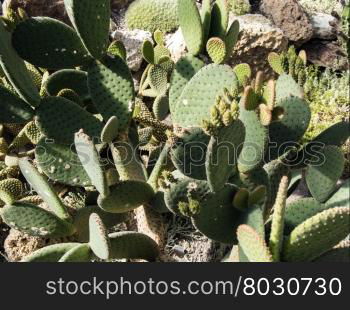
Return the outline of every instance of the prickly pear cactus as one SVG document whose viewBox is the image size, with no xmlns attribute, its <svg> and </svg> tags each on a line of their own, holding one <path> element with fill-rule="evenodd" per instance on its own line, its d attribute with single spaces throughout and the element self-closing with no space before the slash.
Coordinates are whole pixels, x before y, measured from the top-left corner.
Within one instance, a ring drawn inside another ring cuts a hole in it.
<svg viewBox="0 0 350 310">
<path fill-rule="evenodd" d="M 226 261 L 245 262 L 348 261 L 349 244 L 344 240 L 349 233 L 349 179 L 344 179 L 347 161 L 344 145 L 349 137 L 349 121 L 343 120 L 328 128 L 311 141 L 305 134 L 310 122 L 312 104 L 306 81 L 312 79 L 314 72 L 307 66 L 307 54 L 292 47 L 280 54 L 271 53 L 267 60 L 279 77 L 268 81 L 262 72 L 244 63 L 232 67 L 227 64 L 241 31 L 237 19 L 230 24 L 230 10 L 237 8 L 231 1 L 155 0 L 134 0 L 126 12 L 126 25 L 132 29 L 144 29 L 152 32 L 152 39 L 146 39 L 140 48 L 143 64 L 140 72 L 131 73 L 128 64 L 132 57 L 127 39 L 111 41 L 109 36 L 111 8 L 108 0 L 64 0 L 72 27 L 50 17 L 29 17 L 21 10 L 11 10 L 0 21 L 0 212 L 2 225 L 52 244 L 23 257 L 23 262 L 80 262 L 126 260 L 168 261 L 173 259 L 173 242 L 177 243 L 183 224 L 203 240 L 219 242 L 233 247 Z M 173 43 L 166 34 L 179 26 L 184 38 L 184 54 L 174 55 Z M 311 197 L 295 197 L 304 185 Z"/>
</svg>

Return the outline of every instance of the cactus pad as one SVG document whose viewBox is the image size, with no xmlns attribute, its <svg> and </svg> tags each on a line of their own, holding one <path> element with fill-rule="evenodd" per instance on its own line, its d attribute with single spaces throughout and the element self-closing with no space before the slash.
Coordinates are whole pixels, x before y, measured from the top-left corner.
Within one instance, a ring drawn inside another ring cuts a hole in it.
<svg viewBox="0 0 350 310">
<path fill-rule="evenodd" d="M 88 70 L 88 83 L 92 99 L 96 107 L 106 121 L 113 116 L 117 116 L 119 123 L 119 130 L 125 130 L 130 121 L 133 109 L 135 93 L 134 92 L 134 86 L 131 74 L 125 62 L 120 58 L 107 56 L 101 61 L 95 61 Z"/>
<path fill-rule="evenodd" d="M 211 19 L 210 36 L 213 37 L 218 37 L 224 39 L 225 37 L 229 19 L 229 9 L 228 5 L 227 0 L 216 0 L 212 8 L 211 15 Z"/>
<path fill-rule="evenodd" d="M 88 242 L 89 238 L 89 224 L 88 226 L 90 215 L 95 212 L 102 220 L 106 228 L 110 228 L 120 223 L 127 218 L 126 217 L 125 214 L 113 214 L 103 211 L 100 207 L 96 206 L 85 206 L 77 211 L 74 217 L 74 221 L 73 223 L 77 230 L 77 237 L 80 242 Z"/>
<path fill-rule="evenodd" d="M 42 198 L 48 205 L 51 210 L 59 217 L 66 220 L 70 218 L 70 217 L 65 207 L 51 186 L 46 180 L 38 171 L 28 160 L 24 159 L 19 159 L 19 166 L 23 175 L 29 184 Z"/>
<path fill-rule="evenodd" d="M 82 131 L 75 134 L 75 146 L 77 153 L 82 165 L 84 168 L 92 183 L 100 194 L 104 197 L 109 196 L 109 190 L 107 180 L 103 168 L 100 163 L 100 159 L 99 155 L 91 138 Z"/>
<path fill-rule="evenodd" d="M 109 41 L 109 31 L 111 10 L 110 1 L 108 0 L 64 0 L 65 6 L 70 19 L 85 46 L 91 55 L 96 59 L 100 59 L 107 49 Z"/>
<path fill-rule="evenodd" d="M 0 85 L 0 109 L 1 107 L 0 122 L 3 123 L 24 123 L 32 119 L 34 115 L 34 112 L 29 105 L 11 92 L 6 88 Z"/>
<path fill-rule="evenodd" d="M 237 232 L 237 237 L 239 241 L 239 245 L 244 252 L 250 262 L 273 262 L 272 256 L 266 244 L 264 239 L 251 227 L 247 225 L 239 225 Z"/>
<path fill-rule="evenodd" d="M 172 161 L 177 169 L 187 176 L 196 179 L 206 180 L 205 164 L 206 160 L 206 154 L 207 148 L 210 138 L 199 128 L 195 128 L 187 133 L 172 147 L 171 152 L 171 157 Z"/>
<path fill-rule="evenodd" d="M 155 63 L 155 59 L 153 43 L 151 41 L 147 40 L 146 39 L 143 43 L 142 48 L 142 53 L 143 57 L 149 64 L 153 64 Z"/>
<path fill-rule="evenodd" d="M 236 77 L 231 68 L 225 65 L 221 65 L 211 64 L 201 69 L 197 73 L 189 82 L 184 89 L 172 112 L 173 120 L 174 123 L 182 127 L 201 127 L 203 119 L 204 120 L 210 119 L 210 107 L 214 105 L 217 96 L 222 94 L 225 88 L 230 90 L 238 88 L 238 82 Z"/>
<path fill-rule="evenodd" d="M 90 244 L 80 244 L 66 252 L 59 260 L 59 262 L 71 262 L 69 263 L 78 262 L 90 262 L 92 257 L 93 257 L 93 254 L 89 245 Z"/>
<path fill-rule="evenodd" d="M 59 69 L 70 68 L 84 64 L 88 59 L 88 55 L 86 50 L 82 44 L 79 37 L 72 28 L 60 21 L 47 17 L 36 17 L 27 19 L 19 24 L 14 31 L 12 42 L 14 47 L 21 58 L 36 66 L 51 69 Z M 27 46 L 31 46 L 30 50 Z"/>
<path fill-rule="evenodd" d="M 237 42 L 239 37 L 240 27 L 239 23 L 236 19 L 231 25 L 227 32 L 225 39 L 226 49 L 226 59 L 224 60 L 228 60 L 231 56 L 234 48 Z"/>
<path fill-rule="evenodd" d="M 74 140 L 74 134 L 81 129 L 83 129 L 85 133 L 92 137 L 99 137 L 103 127 L 101 122 L 91 114 L 76 104 L 62 97 L 48 97 L 43 99 L 37 111 L 37 118 L 39 127 L 48 138 L 53 139 L 55 143 L 72 144 Z"/>
<path fill-rule="evenodd" d="M 118 232 L 110 234 L 109 237 L 111 245 L 111 258 L 116 259 L 120 259 L 124 258 L 129 259 L 144 259 L 148 261 L 153 261 L 157 258 L 159 254 L 159 250 L 156 242 L 152 239 L 146 235 L 140 233 L 134 232 L 130 232 L 127 231 L 123 232 Z"/>
<path fill-rule="evenodd" d="M 45 87 L 47 92 L 50 96 L 57 96 L 60 91 L 64 89 L 72 89 L 76 93 L 84 100 L 90 99 L 90 96 L 87 84 L 87 74 L 85 71 L 81 71 L 70 69 L 63 69 L 54 73 L 47 79 L 45 83 Z"/>
<path fill-rule="evenodd" d="M 327 207 L 350 207 L 350 179 L 347 179 L 342 185 L 326 202 Z"/>
<path fill-rule="evenodd" d="M 68 222 L 64 221 L 56 216 L 52 213 L 32 204 L 20 202 L 17 202 L 9 206 L 5 206 L 1 211 L 1 215 L 5 223 L 10 226 L 10 227 L 33 236 L 37 236 L 47 238 L 57 238 L 71 236 L 75 231 L 74 226 Z"/>
<path fill-rule="evenodd" d="M 227 184 L 219 191 L 215 194 L 211 193 L 206 196 L 201 200 L 199 202 L 200 207 L 198 213 L 193 216 L 193 223 L 196 228 L 209 238 L 219 242 L 231 244 L 236 241 L 235 231 L 239 222 L 240 212 L 232 207 L 232 202 L 237 190 L 235 186 Z"/>
<path fill-rule="evenodd" d="M 188 178 L 184 178 L 171 185 L 169 189 L 165 193 L 164 197 L 167 208 L 172 212 L 176 214 L 182 214 L 179 209 L 179 202 L 188 202 L 188 197 L 191 192 L 194 192 L 196 196 L 200 200 L 204 199 L 210 192 L 209 184 L 205 181 L 196 180 Z"/>
<path fill-rule="evenodd" d="M 20 199 L 23 193 L 23 186 L 20 180 L 13 178 L 8 178 L 0 181 L 0 206 L 2 202 L 3 202 L 8 205 L 13 203 L 19 199 Z"/>
<path fill-rule="evenodd" d="M 276 102 L 278 103 L 282 100 L 291 97 L 291 96 L 296 97 L 303 99 L 304 97 L 304 92 L 303 90 L 298 84 L 291 76 L 286 74 L 282 74 L 278 79 L 276 83 Z"/>
<path fill-rule="evenodd" d="M 326 145 L 342 146 L 350 136 L 350 123 L 347 121 L 343 121 L 335 124 L 325 130 L 316 137 L 315 138 L 312 142 L 322 143 Z"/>
<path fill-rule="evenodd" d="M 78 243 L 62 243 L 58 244 L 54 244 L 40 249 L 23 258 L 20 262 L 46 262 L 44 263 L 51 262 L 58 262 L 62 256 L 72 249 L 76 248 L 80 244 Z"/>
<path fill-rule="evenodd" d="M 39 142 L 35 150 L 36 160 L 39 167 L 50 179 L 67 185 L 76 186 L 91 186 L 92 184 L 75 151 L 69 146 L 59 144 L 51 143 L 46 138 L 42 138 Z"/>
<path fill-rule="evenodd" d="M 139 207 L 143 204 L 147 203 L 153 198 L 154 194 L 152 187 L 148 184 L 144 182 L 131 180 L 127 180 L 117 184 L 111 187 L 109 196 L 105 197 L 100 196 L 98 199 L 98 205 L 104 210 L 108 212 L 115 213 L 123 213 L 134 209 Z"/>
<path fill-rule="evenodd" d="M 281 60 L 281 56 L 278 54 L 274 52 L 271 52 L 268 56 L 268 62 L 272 69 L 278 74 L 283 74 L 284 72 Z"/>
<path fill-rule="evenodd" d="M 326 210 L 310 218 L 296 227 L 292 232 L 284 244 L 284 259 L 290 262 L 311 261 L 329 250 L 345 238 L 349 233 L 350 208 L 344 207 L 339 207 Z"/>
<path fill-rule="evenodd" d="M 179 60 L 175 65 L 175 67 L 171 77 L 169 95 L 169 100 L 170 110 L 172 114 L 174 113 L 177 101 L 181 95 L 182 92 L 186 85 L 190 80 L 204 65 L 203 61 L 193 56 L 188 55 L 181 58 Z"/>
<path fill-rule="evenodd" d="M 241 151 L 240 146 L 244 141 L 245 133 L 245 129 L 243 124 L 240 120 L 236 120 L 229 126 L 221 128 L 217 137 L 211 137 L 208 147 L 206 158 L 206 172 L 209 185 L 212 191 L 216 191 L 221 189 L 236 169 L 237 163 L 237 159 Z"/>
<path fill-rule="evenodd" d="M 208 53 L 213 62 L 217 64 L 220 64 L 224 62 L 226 58 L 226 45 L 224 41 L 220 38 L 216 37 L 213 37 L 208 40 L 206 47 Z"/>
<path fill-rule="evenodd" d="M 295 228 L 309 218 L 327 209 L 326 205 L 320 203 L 313 198 L 302 198 L 288 204 L 285 214 L 285 232 L 288 234 Z"/>
<path fill-rule="evenodd" d="M 95 255 L 101 259 L 108 259 L 110 256 L 111 245 L 109 240 L 107 230 L 100 217 L 95 213 L 91 213 L 89 220 L 89 230 L 90 234 L 89 243 L 91 249 Z"/>
<path fill-rule="evenodd" d="M 106 123 L 101 133 L 101 141 L 105 143 L 110 143 L 117 138 L 118 134 L 119 122 L 117 117 L 116 116 L 112 116 Z"/>
<path fill-rule="evenodd" d="M 126 24 L 129 29 L 140 29 L 148 31 L 152 33 L 158 29 L 164 32 L 168 32 L 173 30 L 177 27 L 178 23 L 177 10 L 177 0 L 138 0 L 132 2 L 128 9 L 126 13 Z"/>
<path fill-rule="evenodd" d="M 240 84 L 240 85 L 245 86 L 248 81 L 250 80 L 252 74 L 251 67 L 250 68 L 249 64 L 243 63 L 235 66 L 233 70 L 235 73 L 237 77 Z"/>
<path fill-rule="evenodd" d="M 13 49 L 11 41 L 11 35 L 5 28 L 2 22 L 0 24 L 0 69 L 2 68 L 3 72 L 4 72 L 14 88 L 21 98 L 34 107 L 38 106 L 40 99 L 39 93 L 29 73 L 23 60 L 19 57 L 14 49 Z"/>
<path fill-rule="evenodd" d="M 322 158 L 319 158 L 318 162 L 313 165 L 310 164 L 306 172 L 306 181 L 309 189 L 313 197 L 319 201 L 319 202 L 323 202 L 328 199 L 331 194 L 334 190 L 337 182 L 343 172 L 345 159 L 343 153 L 339 147 L 333 146 L 326 146 L 321 153 L 323 154 Z"/>
<path fill-rule="evenodd" d="M 169 112 L 169 97 L 166 95 L 158 95 L 154 101 L 152 108 L 154 114 L 157 119 L 161 121 L 165 119 L 167 116 Z"/>
<path fill-rule="evenodd" d="M 276 158 L 282 155 L 288 147 L 288 146 L 293 145 L 301 139 L 305 133 L 309 125 L 311 117 L 311 112 L 309 107 L 307 103 L 303 100 L 299 98 L 295 97 L 290 97 L 279 101 L 277 106 L 283 109 L 283 116 L 281 120 L 273 122 L 270 126 L 269 130 L 270 134 L 270 142 L 277 143 L 279 153 L 271 152 L 273 158 Z"/>
<path fill-rule="evenodd" d="M 195 55 L 199 54 L 203 47 L 204 36 L 201 18 L 200 14 L 196 5 L 196 1 L 192 0 L 178 0 L 178 12 L 180 27 L 186 43 L 187 48 L 190 54 Z"/>
<path fill-rule="evenodd" d="M 166 93 L 167 87 L 167 71 L 163 69 L 164 68 L 160 65 L 151 65 L 148 71 L 148 80 L 151 87 L 156 93 L 156 94 L 161 95 Z"/>
<path fill-rule="evenodd" d="M 267 144 L 268 138 L 267 130 L 260 122 L 258 116 L 255 111 L 248 111 L 241 107 L 240 118 L 243 123 L 245 127 L 245 139 L 242 150 L 238 159 L 238 168 L 240 172 L 245 173 L 249 172 L 257 168 L 262 166 L 262 164 Z"/>
</svg>

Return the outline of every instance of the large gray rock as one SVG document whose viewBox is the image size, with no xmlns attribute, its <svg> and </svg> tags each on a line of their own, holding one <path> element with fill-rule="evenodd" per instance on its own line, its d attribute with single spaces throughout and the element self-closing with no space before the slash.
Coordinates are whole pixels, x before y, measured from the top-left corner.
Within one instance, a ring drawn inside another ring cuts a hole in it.
<svg viewBox="0 0 350 310">
<path fill-rule="evenodd" d="M 260 70 L 264 72 L 267 77 L 273 77 L 273 72 L 267 62 L 267 57 L 270 52 L 275 52 L 279 53 L 287 49 L 288 44 L 288 40 L 284 35 L 281 29 L 272 24 L 268 19 L 261 15 L 257 14 L 247 14 L 249 15 L 237 16 L 230 16 L 230 23 L 237 19 L 240 24 L 240 32 L 239 39 L 234 49 L 233 55 L 230 60 L 230 64 L 235 65 L 241 63 L 248 63 L 252 68 L 254 73 Z"/>
<path fill-rule="evenodd" d="M 114 40 L 122 41 L 125 46 L 127 53 L 127 62 L 129 67 L 131 71 L 137 72 L 141 67 L 143 60 L 141 49 L 142 45 L 145 40 L 149 40 L 152 41 L 152 34 L 149 32 L 141 30 L 129 30 L 120 28 L 111 33 L 111 35 Z"/>
<path fill-rule="evenodd" d="M 313 38 L 323 39 L 330 40 L 336 39 L 336 30 L 334 25 L 338 25 L 338 21 L 334 16 L 327 14 L 321 13 L 317 13 L 311 16 L 311 21 L 313 28 Z"/>
<path fill-rule="evenodd" d="M 262 13 L 272 21 L 275 25 L 281 29 L 289 40 L 293 42 L 293 44 L 298 46 L 308 41 L 312 38 L 313 34 L 313 28 L 310 19 L 308 15 L 303 8 L 299 3 L 298 0 L 261 0 L 260 9 Z"/>
<path fill-rule="evenodd" d="M 186 55 L 187 54 L 186 43 L 182 34 L 182 33 L 181 29 L 179 29 L 174 33 L 170 33 L 166 35 L 165 40 L 165 44 L 166 46 L 169 50 L 171 54 L 171 57 L 174 62 L 177 62 L 181 57 Z"/>
</svg>

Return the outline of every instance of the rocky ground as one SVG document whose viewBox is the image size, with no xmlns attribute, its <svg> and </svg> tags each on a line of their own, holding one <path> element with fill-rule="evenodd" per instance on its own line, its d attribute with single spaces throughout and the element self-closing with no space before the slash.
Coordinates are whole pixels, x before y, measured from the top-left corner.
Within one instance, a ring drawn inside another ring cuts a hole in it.
<svg viewBox="0 0 350 310">
<path fill-rule="evenodd" d="M 261 70 L 268 76 L 272 76 L 273 72 L 266 62 L 267 56 L 270 52 L 279 52 L 286 51 L 289 45 L 294 45 L 298 48 L 306 50 L 310 62 L 322 67 L 343 70 L 348 69 L 348 60 L 337 37 L 340 30 L 338 14 L 341 1 L 331 0 L 318 1 L 330 5 L 319 6 L 324 10 L 320 12 L 317 5 L 310 5 L 317 1 L 307 0 L 251 0 L 251 13 L 239 16 L 231 14 L 231 20 L 238 19 L 241 27 L 240 37 L 230 61 L 232 65 L 245 62 L 251 65 L 256 71 Z M 167 251 L 171 261 L 220 261 L 227 252 L 228 248 L 208 239 L 196 231 L 188 220 L 172 216 L 166 215 L 168 224 L 169 222 Z M 125 11 L 131 0 L 112 0 L 111 30 L 110 34 L 112 39 L 121 40 L 126 48 L 128 65 L 134 73 L 135 82 L 139 81 L 143 60 L 140 48 L 145 39 L 152 39 L 152 33 L 141 30 L 128 30 L 125 26 L 124 19 Z M 2 7 L 4 12 L 9 4 L 15 8 L 20 7 L 24 8 L 29 16 L 48 16 L 70 23 L 64 8 L 63 0 L 5 0 Z M 12 230 L 5 244 L 7 252 L 0 260 L 5 259 L 17 260 L 25 253 L 41 246 L 48 242 L 39 239 L 26 236 Z M 174 62 L 185 53 L 185 44 L 180 30 L 166 35 L 166 44 L 171 52 Z M 305 185 L 302 181 L 289 199 L 309 195 Z M 0 245 L 4 244 L 3 239 L 9 232 L 5 225 L 0 225 Z M 330 2 L 336 2 L 333 8 Z M 0 249 L 0 253 L 4 253 L 4 249 Z"/>
</svg>

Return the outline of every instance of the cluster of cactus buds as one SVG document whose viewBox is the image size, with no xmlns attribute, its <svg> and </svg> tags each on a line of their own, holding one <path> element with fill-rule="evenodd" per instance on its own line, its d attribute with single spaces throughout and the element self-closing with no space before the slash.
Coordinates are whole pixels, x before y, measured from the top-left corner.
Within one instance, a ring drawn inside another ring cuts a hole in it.
<svg viewBox="0 0 350 310">
<path fill-rule="evenodd" d="M 291 46 L 287 52 L 283 52 L 280 54 L 274 53 L 270 53 L 268 57 L 268 61 L 272 69 L 278 74 L 283 74 L 283 73 L 291 75 L 298 83 L 301 87 L 305 84 L 307 77 L 307 58 L 306 51 L 302 50 L 297 54 L 294 46 Z"/>
</svg>

